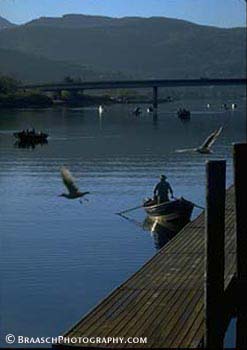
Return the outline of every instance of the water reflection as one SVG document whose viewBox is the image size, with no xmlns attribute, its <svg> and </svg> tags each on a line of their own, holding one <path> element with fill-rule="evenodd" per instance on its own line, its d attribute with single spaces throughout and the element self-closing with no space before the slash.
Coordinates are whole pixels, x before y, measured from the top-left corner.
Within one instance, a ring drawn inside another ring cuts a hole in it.
<svg viewBox="0 0 247 350">
<path fill-rule="evenodd" d="M 143 224 L 143 228 L 146 230 L 150 231 L 152 236 L 154 240 L 154 244 L 157 251 L 160 249 L 176 235 L 189 221 L 188 220 L 167 222 L 163 216 L 155 217 L 147 216 L 144 221 Z"/>
<path fill-rule="evenodd" d="M 14 145 L 16 148 L 25 149 L 34 149 L 38 146 L 42 146 L 41 147 L 48 144 L 48 142 L 49 141 L 45 140 L 41 142 L 40 141 L 38 142 L 33 142 L 35 141 L 30 142 L 16 141 L 14 144 Z"/>
<path fill-rule="evenodd" d="M 0 142 L 0 195 L 4 204 L 1 208 L 1 247 L 4 288 L 1 292 L 2 333 L 24 334 L 28 336 L 52 336 L 60 334 L 140 267 L 154 254 L 154 246 L 148 232 L 143 232 L 144 211 L 140 210 L 130 214 L 140 222 L 137 226 L 121 219 L 112 213 L 141 204 L 141 199 L 150 195 L 158 175 L 164 173 L 170 178 L 176 196 L 183 196 L 204 207 L 205 169 L 205 158 L 199 154 L 175 153 L 176 149 L 193 147 L 220 125 L 228 121 L 221 136 L 215 144 L 214 152 L 208 159 L 227 159 L 227 180 L 229 185 L 232 181 L 231 144 L 245 139 L 245 103 L 238 102 L 239 107 L 234 113 L 218 111 L 216 101 L 209 101 L 216 111 L 200 112 L 206 101 L 191 101 L 189 107 L 194 115 L 189 123 L 183 124 L 174 113 L 179 103 L 159 105 L 157 125 L 153 126 L 153 115 L 146 113 L 137 118 L 130 114 L 130 105 L 119 105 L 108 107 L 101 120 L 101 126 L 96 108 L 72 109 L 58 107 L 48 110 L 7 110 L 1 115 Z M 73 173 L 80 187 L 92 192 L 89 203 L 82 206 L 73 201 L 60 201 L 56 195 L 63 189 L 59 171 L 61 165 L 66 165 Z M 36 145 L 20 145 L 21 149 L 13 147 L 13 132 L 24 128 L 34 125 L 37 130 L 46 130 L 51 136 L 48 147 Z M 158 248 L 177 232 L 172 229 L 166 235 L 154 232 Z M 194 214 L 199 214 L 196 208 Z"/>
</svg>

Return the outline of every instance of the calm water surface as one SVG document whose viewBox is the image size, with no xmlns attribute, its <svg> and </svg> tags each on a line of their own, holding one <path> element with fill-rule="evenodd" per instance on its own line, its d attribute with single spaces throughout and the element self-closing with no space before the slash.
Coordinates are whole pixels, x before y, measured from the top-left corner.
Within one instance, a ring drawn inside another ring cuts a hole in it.
<svg viewBox="0 0 247 350">
<path fill-rule="evenodd" d="M 31 336 L 55 336 L 63 333 L 112 290 L 138 269 L 156 250 L 153 238 L 149 232 L 113 213 L 139 204 L 144 197 L 150 196 L 160 173 L 166 174 L 177 196 L 182 196 L 204 206 L 205 159 L 227 159 L 227 181 L 229 185 L 232 179 L 231 143 L 245 139 L 245 101 L 238 101 L 238 109 L 234 111 L 221 111 L 221 101 L 212 101 L 212 110 L 206 110 L 204 101 L 187 101 L 186 106 L 192 110 L 192 120 L 184 124 L 175 116 L 176 104 L 160 105 L 157 121 L 153 121 L 152 116 L 145 113 L 138 118 L 130 114 L 131 106 L 110 106 L 99 118 L 98 111 L 94 108 L 1 111 L 0 126 L 1 235 L 1 257 L 2 281 L 1 289 L 2 335 L 9 333 Z M 69 201 L 57 195 L 64 191 L 59 172 L 61 165 L 67 165 L 74 175 L 80 188 L 92 192 L 88 202 Z M 38 146 L 34 149 L 20 149 L 14 146 L 13 131 L 33 126 L 49 133 L 50 137 L 48 145 Z M 215 145 L 213 154 L 207 157 L 197 154 L 174 154 L 175 149 L 198 146 L 211 131 L 224 124 L 225 130 Z M 146 216 L 141 209 L 129 215 L 141 224 Z M 195 210 L 194 215 L 198 214 L 200 210 Z"/>
</svg>

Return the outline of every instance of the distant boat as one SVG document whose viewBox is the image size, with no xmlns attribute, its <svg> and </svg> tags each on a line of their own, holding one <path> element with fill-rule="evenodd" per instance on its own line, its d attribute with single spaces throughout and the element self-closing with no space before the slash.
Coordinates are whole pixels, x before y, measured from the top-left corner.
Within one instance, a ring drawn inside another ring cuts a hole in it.
<svg viewBox="0 0 247 350">
<path fill-rule="evenodd" d="M 208 103 L 206 106 L 208 109 L 212 106 Z"/>
<path fill-rule="evenodd" d="M 22 144 L 27 143 L 43 143 L 47 141 L 48 135 L 48 134 L 41 132 L 35 132 L 33 129 L 32 131 L 26 130 L 22 130 L 24 131 L 14 133 L 13 136 L 18 139 L 18 141 L 22 143 Z"/>
<path fill-rule="evenodd" d="M 134 116 L 135 114 L 136 116 L 141 114 L 142 112 L 140 107 L 136 107 L 133 112 Z"/>
<path fill-rule="evenodd" d="M 237 104 L 235 103 L 234 102 L 231 106 L 232 110 L 233 110 L 237 108 Z"/>
<path fill-rule="evenodd" d="M 184 108 L 183 109 L 179 108 L 179 110 L 177 112 L 177 116 L 181 119 L 186 119 L 186 120 L 190 119 L 191 113 L 190 111 Z"/>
</svg>

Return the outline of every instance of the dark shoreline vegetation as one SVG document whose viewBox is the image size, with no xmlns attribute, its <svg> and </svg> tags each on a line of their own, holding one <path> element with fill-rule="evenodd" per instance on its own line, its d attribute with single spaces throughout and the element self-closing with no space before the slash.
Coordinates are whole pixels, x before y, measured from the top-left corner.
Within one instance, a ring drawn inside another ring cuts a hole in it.
<svg viewBox="0 0 247 350">
<path fill-rule="evenodd" d="M 103 104 L 107 105 L 119 103 L 136 103 L 141 104 L 145 103 L 152 104 L 152 92 L 144 89 L 128 89 L 108 90 L 101 92 L 92 91 L 91 94 L 71 93 L 67 91 L 62 91 L 60 95 L 51 95 L 39 92 L 38 90 L 21 91 L 19 88 L 21 82 L 7 76 L 0 76 L 0 108 L 45 108 L 53 106 L 82 106 L 95 106 Z M 159 96 L 159 103 L 165 103 L 172 102 L 176 100 L 182 100 L 194 98 L 207 99 L 214 97 L 221 99 L 234 99 L 246 96 L 245 88 L 241 87 L 223 87 L 203 88 L 192 88 L 160 89 Z M 67 81 L 68 77 L 63 80 Z M 75 81 L 71 79 L 71 83 Z"/>
</svg>

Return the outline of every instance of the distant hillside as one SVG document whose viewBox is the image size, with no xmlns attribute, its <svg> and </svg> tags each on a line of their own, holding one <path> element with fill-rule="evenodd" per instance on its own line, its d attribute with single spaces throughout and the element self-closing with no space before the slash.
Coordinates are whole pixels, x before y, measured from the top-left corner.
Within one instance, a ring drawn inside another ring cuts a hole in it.
<svg viewBox="0 0 247 350">
<path fill-rule="evenodd" d="M 0 30 L 10 28 L 15 26 L 15 24 L 13 24 L 7 20 L 5 19 L 0 16 Z"/>
<path fill-rule="evenodd" d="M 44 26 L 55 27 L 74 28 L 97 27 L 113 25 L 119 22 L 119 20 L 114 18 L 99 16 L 92 16 L 73 14 L 69 14 L 61 17 L 41 17 L 37 19 L 31 21 L 26 24 L 26 25 L 31 26 Z"/>
<path fill-rule="evenodd" d="M 67 75 L 76 79 L 80 78 L 84 80 L 98 80 L 107 79 L 108 77 L 124 79 L 121 75 L 117 76 L 113 73 L 94 70 L 82 65 L 70 64 L 67 62 L 55 61 L 40 57 L 31 54 L 27 54 L 13 50 L 0 49 L 0 75 L 8 75 L 18 80 L 25 82 L 43 82 L 62 81 Z"/>
<path fill-rule="evenodd" d="M 0 32 L 0 48 L 7 50 L 16 50 L 23 53 L 34 56 L 38 59 L 47 59 L 53 61 L 62 61 L 63 67 L 72 65 L 89 67 L 97 71 L 111 72 L 114 76 L 129 76 L 137 78 L 189 78 L 212 77 L 237 77 L 245 75 L 246 33 L 244 28 L 224 29 L 213 27 L 203 26 L 180 20 L 157 17 L 148 18 L 128 17 L 120 19 L 105 17 L 77 15 L 67 15 L 60 18 L 41 18 L 21 26 Z M 24 76 L 26 68 L 17 62 L 14 70 Z M 36 73 L 29 72 L 29 79 L 37 80 Z M 46 67 L 42 68 L 44 76 L 48 76 Z"/>
</svg>

